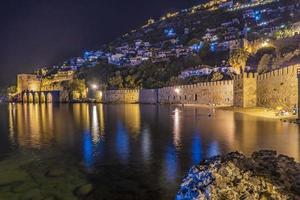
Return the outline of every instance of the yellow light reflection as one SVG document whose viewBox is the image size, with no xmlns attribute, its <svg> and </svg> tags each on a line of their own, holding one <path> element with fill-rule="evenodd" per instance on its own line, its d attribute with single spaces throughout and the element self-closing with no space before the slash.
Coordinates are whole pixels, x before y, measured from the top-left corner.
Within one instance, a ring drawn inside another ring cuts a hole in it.
<svg viewBox="0 0 300 200">
<path fill-rule="evenodd" d="M 92 110 L 92 128 L 91 126 L 92 139 L 94 144 L 99 142 L 100 138 L 99 121 L 98 117 L 98 113 L 96 105 L 93 105 Z"/>
<path fill-rule="evenodd" d="M 126 126 L 129 130 L 129 132 L 136 136 L 137 135 L 140 133 L 141 125 L 140 107 L 140 105 L 138 104 L 128 104 L 126 105 L 125 106 L 125 124 Z"/>
<path fill-rule="evenodd" d="M 173 142 L 176 148 L 176 149 L 180 149 L 181 147 L 181 123 L 180 125 L 181 111 L 177 108 L 176 107 L 174 111 L 173 128 Z"/>
</svg>

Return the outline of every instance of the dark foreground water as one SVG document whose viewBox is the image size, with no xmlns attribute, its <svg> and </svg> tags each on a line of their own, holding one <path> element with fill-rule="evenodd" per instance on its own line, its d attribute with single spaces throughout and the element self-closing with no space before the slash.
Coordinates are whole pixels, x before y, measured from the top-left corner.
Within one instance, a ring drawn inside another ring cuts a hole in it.
<svg viewBox="0 0 300 200">
<path fill-rule="evenodd" d="M 57 162 L 63 163 L 64 158 L 74 157 L 75 161 L 91 172 L 88 176 L 95 186 L 95 192 L 94 199 L 174 199 L 181 180 L 189 168 L 194 164 L 199 163 L 202 159 L 236 150 L 249 154 L 258 149 L 274 149 L 281 153 L 294 157 L 298 162 L 300 158 L 300 147 L 299 126 L 281 121 L 250 116 L 229 111 L 213 110 L 196 107 L 160 106 L 152 105 L 119 105 L 65 104 L 58 105 L 46 104 L 41 105 L 33 104 L 24 105 L 20 104 L 0 104 L 0 157 L 2 163 L 14 156 L 15 152 L 50 152 L 60 153 L 64 155 L 57 157 Z M 208 117 L 208 112 L 213 113 L 212 117 Z"/>
</svg>

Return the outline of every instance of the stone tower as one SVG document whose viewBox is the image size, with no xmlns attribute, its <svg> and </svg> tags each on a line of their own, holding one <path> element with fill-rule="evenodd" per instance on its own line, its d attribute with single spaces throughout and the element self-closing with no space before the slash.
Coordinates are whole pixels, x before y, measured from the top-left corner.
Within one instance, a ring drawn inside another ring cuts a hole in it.
<svg viewBox="0 0 300 200">
<path fill-rule="evenodd" d="M 233 92 L 234 90 L 233 105 L 236 107 L 255 107 L 257 104 L 257 97 L 256 93 L 257 87 L 257 73 L 243 73 L 236 76 L 235 75 L 233 86 L 234 87 Z"/>
</svg>

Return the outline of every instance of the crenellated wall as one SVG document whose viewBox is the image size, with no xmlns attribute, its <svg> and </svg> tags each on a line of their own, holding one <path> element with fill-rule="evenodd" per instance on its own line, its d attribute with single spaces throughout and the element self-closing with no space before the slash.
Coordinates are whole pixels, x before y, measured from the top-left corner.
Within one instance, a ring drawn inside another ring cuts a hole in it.
<svg viewBox="0 0 300 200">
<path fill-rule="evenodd" d="M 265 107 L 270 108 L 274 108 L 281 107 L 285 109 L 291 110 L 294 106 L 298 104 L 298 86 L 297 73 L 297 69 L 300 68 L 300 64 L 295 65 L 279 69 L 263 74 L 259 75 L 257 78 L 257 106 Z"/>
<path fill-rule="evenodd" d="M 233 105 L 233 80 L 228 81 L 206 82 L 192 85 L 188 85 L 172 87 L 166 87 L 158 90 L 158 101 L 161 103 L 172 103 L 195 104 L 213 104 L 220 105 L 229 106 Z"/>
<path fill-rule="evenodd" d="M 158 103 L 158 93 L 159 89 L 142 89 L 140 90 L 139 91 L 139 102 L 142 103 L 147 103 L 151 104 Z"/>
<path fill-rule="evenodd" d="M 228 106 L 233 106 L 233 80 L 228 81 L 223 81 L 202 83 L 191 85 L 178 86 L 161 88 L 162 89 L 151 89 L 129 90 L 112 90 L 104 91 L 103 94 L 102 101 L 106 103 L 168 103 L 172 104 L 176 103 L 193 104 L 212 104 Z"/>
<path fill-rule="evenodd" d="M 135 89 L 131 90 L 110 90 L 104 91 L 102 97 L 101 101 L 105 103 L 147 103 L 151 104 L 154 103 L 158 103 L 158 90 L 156 89 Z"/>
<path fill-rule="evenodd" d="M 103 91 L 103 93 L 101 101 L 105 103 L 157 103 L 180 104 L 199 104 L 206 105 L 213 104 L 223 106 L 250 107 L 255 107 L 257 106 L 269 108 L 276 108 L 280 107 L 286 110 L 292 110 L 298 103 L 298 88 L 297 69 L 300 68 L 300 64 L 258 75 L 255 73 L 245 73 L 235 76 L 233 80 L 201 83 L 196 84 L 170 87 L 166 87 L 158 89 L 121 90 L 113 90 Z"/>
<path fill-rule="evenodd" d="M 106 103 L 138 103 L 139 101 L 139 90 L 108 90 L 103 93 L 103 97 L 102 101 Z"/>
</svg>

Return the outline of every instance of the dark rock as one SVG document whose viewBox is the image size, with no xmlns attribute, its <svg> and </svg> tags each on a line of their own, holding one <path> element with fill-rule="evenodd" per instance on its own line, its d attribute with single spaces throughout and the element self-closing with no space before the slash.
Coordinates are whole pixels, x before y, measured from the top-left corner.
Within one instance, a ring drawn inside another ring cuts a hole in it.
<svg viewBox="0 0 300 200">
<path fill-rule="evenodd" d="M 42 200 L 57 200 L 57 198 L 53 196 L 48 196 L 50 197 L 46 197 Z"/>
<path fill-rule="evenodd" d="M 76 187 L 75 194 L 75 195 L 83 197 L 81 196 L 87 196 L 92 193 L 92 192 L 94 188 L 93 188 L 92 184 L 86 184 L 81 186 L 77 188 Z"/>
<path fill-rule="evenodd" d="M 291 190 L 296 193 L 296 194 L 300 196 L 300 183 L 295 183 L 297 184 L 293 184 L 291 187 Z"/>
<path fill-rule="evenodd" d="M 295 162 L 294 159 L 287 156 L 281 155 L 277 156 L 277 152 L 270 150 L 262 150 L 253 153 L 251 157 L 249 158 L 238 152 L 233 152 L 220 157 L 220 156 L 205 160 L 200 165 L 192 167 L 189 171 L 188 175 L 184 178 L 177 196 L 177 200 L 198 199 L 262 199 L 266 200 L 277 199 L 300 199 L 300 183 L 299 179 L 300 169 L 300 164 Z"/>
<path fill-rule="evenodd" d="M 46 176 L 51 177 L 61 177 L 65 175 L 65 170 L 61 168 L 52 168 L 54 169 L 50 169 L 46 174 Z"/>
<path fill-rule="evenodd" d="M 33 200 L 37 199 L 42 200 L 43 198 L 41 194 L 41 191 L 38 189 L 30 189 L 32 190 L 28 190 L 26 193 L 22 194 L 22 198 L 20 199 L 25 200 Z"/>
<path fill-rule="evenodd" d="M 27 183 L 22 182 L 22 183 L 14 185 L 13 187 L 12 185 L 12 190 L 14 193 L 18 193 L 27 191 L 36 187 L 38 187 L 36 186 L 38 185 L 33 182 L 25 182 Z"/>
<path fill-rule="evenodd" d="M 177 199 L 195 199 L 200 195 L 201 191 L 205 190 L 205 188 L 211 184 L 214 180 L 215 179 L 210 171 L 201 171 L 196 167 L 192 167 L 189 174 L 185 177 L 182 184 L 181 183 L 181 188 L 177 195 Z"/>
</svg>

